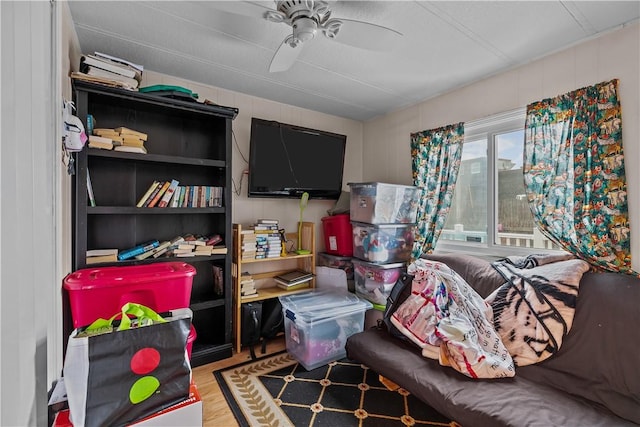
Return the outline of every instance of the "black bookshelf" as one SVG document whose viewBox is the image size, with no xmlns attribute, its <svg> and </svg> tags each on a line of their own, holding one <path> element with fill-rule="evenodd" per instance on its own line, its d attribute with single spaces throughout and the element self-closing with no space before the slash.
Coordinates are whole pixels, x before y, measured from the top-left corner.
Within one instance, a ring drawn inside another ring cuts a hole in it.
<svg viewBox="0 0 640 427">
<path fill-rule="evenodd" d="M 78 115 L 85 125 L 89 114 L 94 117 L 95 127 L 104 128 L 127 127 L 149 134 L 145 145 L 148 155 L 87 148 L 75 154 L 76 172 L 73 178 L 73 227 L 72 262 L 74 270 L 86 268 L 86 250 L 111 248 L 126 249 L 148 240 L 168 240 L 187 233 L 206 235 L 220 234 L 228 250 L 228 254 L 203 257 L 173 258 L 164 257 L 95 265 L 90 267 L 120 266 L 172 261 L 185 261 L 196 268 L 191 295 L 191 308 L 194 313 L 193 323 L 197 334 L 192 353 L 192 365 L 196 366 L 232 356 L 232 320 L 231 249 L 232 241 L 231 204 L 231 141 L 232 121 L 237 115 L 237 109 L 151 95 L 74 80 L 74 98 Z M 199 208 L 139 208 L 135 205 L 153 181 L 177 179 L 181 185 L 223 186 L 223 207 Z M 221 297 L 214 293 L 212 265 L 222 266 L 224 273 L 224 291 Z M 88 170 L 97 206 L 89 206 L 86 181 Z M 65 329 L 70 333 L 70 311 L 65 309 Z"/>
</svg>

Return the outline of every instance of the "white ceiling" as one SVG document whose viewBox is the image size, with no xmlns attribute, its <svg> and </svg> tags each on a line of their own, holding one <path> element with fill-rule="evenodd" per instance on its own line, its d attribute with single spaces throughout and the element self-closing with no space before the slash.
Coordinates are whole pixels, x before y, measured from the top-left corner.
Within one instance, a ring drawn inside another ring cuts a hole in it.
<svg viewBox="0 0 640 427">
<path fill-rule="evenodd" d="M 213 1 L 194 2 L 178 1 L 70 1 L 69 5 L 83 53 L 103 52 L 127 59 L 154 71 L 226 89 L 338 116 L 365 121 L 422 101 L 565 48 L 640 18 L 640 1 L 330 1 L 332 17 L 364 21 L 393 29 L 403 34 L 401 42 L 390 51 L 370 51 L 339 43 L 320 34 L 307 43 L 294 65 L 287 71 L 272 74 L 268 70 L 271 58 L 291 28 L 285 24 L 269 22 L 260 17 L 266 8 L 274 8 L 275 2 Z"/>
</svg>

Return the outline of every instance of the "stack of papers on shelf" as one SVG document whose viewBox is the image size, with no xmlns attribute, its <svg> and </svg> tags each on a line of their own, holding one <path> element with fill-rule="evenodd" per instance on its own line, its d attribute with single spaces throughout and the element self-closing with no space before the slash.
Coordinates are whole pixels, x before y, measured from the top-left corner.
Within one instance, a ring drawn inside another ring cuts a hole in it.
<svg viewBox="0 0 640 427">
<path fill-rule="evenodd" d="M 132 90 L 137 90 L 142 78 L 143 66 L 130 62 L 120 58 L 96 52 L 92 55 L 82 55 L 80 62 L 80 72 L 73 72 L 71 77 L 78 79 L 100 84 Z"/>
<path fill-rule="evenodd" d="M 294 270 L 274 277 L 274 281 L 276 281 L 278 287 L 288 290 L 292 290 L 304 288 L 308 287 L 311 279 L 315 276 L 311 273 L 310 273 L 299 270 Z"/>
</svg>

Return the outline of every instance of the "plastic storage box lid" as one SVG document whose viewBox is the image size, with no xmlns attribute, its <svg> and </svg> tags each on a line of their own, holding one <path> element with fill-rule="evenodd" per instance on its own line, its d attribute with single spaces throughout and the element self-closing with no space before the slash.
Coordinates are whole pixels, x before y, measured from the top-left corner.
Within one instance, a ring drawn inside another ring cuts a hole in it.
<svg viewBox="0 0 640 427">
<path fill-rule="evenodd" d="M 355 265 L 359 265 L 366 268 L 381 269 L 392 269 L 405 267 L 407 265 L 403 262 L 392 263 L 386 264 L 379 264 L 362 260 L 353 257 L 352 261 Z"/>
<path fill-rule="evenodd" d="M 285 316 L 293 321 L 300 320 L 306 323 L 311 323 L 344 316 L 357 312 L 363 312 L 373 307 L 370 302 L 350 293 L 340 293 L 328 291 L 320 291 L 314 290 L 312 291 L 290 295 L 280 296 L 279 299 L 285 311 Z"/>
<path fill-rule="evenodd" d="M 87 290 L 97 288 L 103 289 L 110 287 L 116 287 L 153 282 L 185 278 L 196 274 L 196 269 L 189 264 L 182 262 L 162 262 L 151 264 L 132 266 L 116 266 L 96 268 L 89 268 L 78 270 L 68 275 L 64 280 L 64 285 L 65 289 L 73 291 L 80 290 Z"/>
</svg>

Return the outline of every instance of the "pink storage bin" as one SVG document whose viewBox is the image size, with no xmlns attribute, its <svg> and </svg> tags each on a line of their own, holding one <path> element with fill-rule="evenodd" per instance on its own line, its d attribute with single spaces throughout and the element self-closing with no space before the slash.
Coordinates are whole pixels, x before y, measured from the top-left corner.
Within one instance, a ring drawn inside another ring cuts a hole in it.
<svg viewBox="0 0 640 427">
<path fill-rule="evenodd" d="M 125 303 L 130 302 L 142 304 L 160 313 L 176 309 L 189 307 L 193 278 L 196 273 L 195 267 L 183 262 L 163 262 L 158 263 L 134 266 L 118 266 L 82 269 L 74 272 L 65 277 L 63 286 L 68 292 L 74 329 L 85 326 L 100 318 L 108 319 L 120 310 Z M 192 324 L 187 343 L 187 351 L 190 358 L 192 345 L 196 337 L 196 332 Z"/>
</svg>

